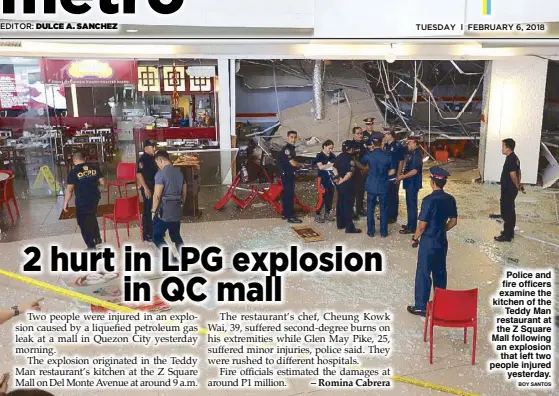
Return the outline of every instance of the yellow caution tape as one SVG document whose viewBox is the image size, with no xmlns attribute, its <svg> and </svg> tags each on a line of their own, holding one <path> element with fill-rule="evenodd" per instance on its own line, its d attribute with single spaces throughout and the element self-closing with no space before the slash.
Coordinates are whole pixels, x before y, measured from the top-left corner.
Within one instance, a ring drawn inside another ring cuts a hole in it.
<svg viewBox="0 0 559 396">
<path fill-rule="evenodd" d="M 406 383 L 418 386 L 436 390 L 447 393 L 452 394 L 463 396 L 480 396 L 480 395 L 463 391 L 456 389 L 427 382 L 414 379 L 406 377 L 398 376 L 392 376 L 392 380 L 399 382 Z"/>
<path fill-rule="evenodd" d="M 137 310 L 92 297 L 44 282 L 25 276 L 4 270 L 0 270 L 0 275 L 3 275 L 9 278 L 23 282 L 63 296 L 73 298 L 86 303 L 102 307 L 111 310 L 126 313 L 137 313 Z"/>
<path fill-rule="evenodd" d="M 138 312 L 137 310 L 112 303 L 76 292 L 25 276 L 8 271 L 0 270 L 0 274 L 12 279 L 20 281 L 63 296 L 73 298 L 86 303 L 102 307 L 111 310 L 126 313 L 134 313 Z M 463 396 L 481 396 L 476 394 L 467 392 L 452 388 L 414 379 L 406 377 L 396 376 L 391 376 L 392 380 L 399 382 L 410 384 L 443 392 Z M 207 335 L 209 332 L 207 328 L 202 327 L 196 332 L 200 335 Z M 312 356 L 307 354 L 298 354 L 297 357 L 306 358 Z M 261 344 L 262 347 L 270 347 L 276 344 Z M 224 336 L 224 333 L 219 333 L 219 336 Z M 353 365 L 349 366 L 358 369 L 356 366 Z M 167 323 L 177 323 L 168 321 Z"/>
</svg>

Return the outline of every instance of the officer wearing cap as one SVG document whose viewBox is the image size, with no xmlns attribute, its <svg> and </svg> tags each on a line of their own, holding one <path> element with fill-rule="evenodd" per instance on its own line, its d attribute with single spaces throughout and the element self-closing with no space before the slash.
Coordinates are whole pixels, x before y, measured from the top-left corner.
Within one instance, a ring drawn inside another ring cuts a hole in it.
<svg viewBox="0 0 559 396">
<path fill-rule="evenodd" d="M 378 200 L 380 204 L 380 232 L 382 239 L 388 235 L 388 195 L 390 187 L 390 178 L 395 178 L 395 171 L 392 159 L 389 155 L 381 149 L 383 138 L 383 134 L 374 131 L 370 141 L 372 145 L 372 150 L 361 159 L 362 164 L 368 166 L 368 175 L 365 186 L 367 193 L 367 234 L 371 237 L 375 237 L 375 219 L 374 221 L 375 208 Z"/>
<path fill-rule="evenodd" d="M 356 229 L 352 217 L 354 196 L 353 175 L 356 170 L 355 165 L 355 161 L 353 155 L 353 141 L 347 140 L 342 143 L 342 152 L 336 158 L 334 165 L 335 182 L 338 190 L 338 197 L 336 211 L 337 228 L 340 230 L 345 228 L 346 233 L 360 233 L 361 229 Z"/>
<path fill-rule="evenodd" d="M 422 188 L 422 170 L 423 162 L 421 153 L 421 149 L 418 143 L 419 137 L 416 136 L 407 138 L 408 155 L 403 174 L 398 176 L 397 179 L 399 181 L 403 180 L 403 186 L 406 191 L 407 223 L 400 231 L 401 234 L 411 234 L 415 233 L 417 226 L 418 194 L 420 189 Z"/>
<path fill-rule="evenodd" d="M 364 140 L 367 141 L 370 139 L 374 131 L 373 130 L 375 119 L 374 117 L 370 117 L 363 120 L 365 124 L 366 128 L 366 129 L 363 134 Z"/>
<path fill-rule="evenodd" d="M 365 185 L 367 174 L 367 169 L 361 164 L 361 160 L 368 151 L 367 141 L 370 139 L 365 140 L 362 128 L 358 127 L 353 127 L 353 152 L 356 169 L 353 176 L 354 178 L 354 186 L 355 212 L 354 219 L 358 220 L 359 216 L 366 216 L 367 214 L 364 209 L 365 189 Z"/>
<path fill-rule="evenodd" d="M 144 241 L 151 242 L 153 235 L 153 221 L 152 217 L 153 199 L 153 195 L 155 184 L 155 176 L 158 171 L 158 168 L 155 160 L 156 142 L 149 139 L 143 142 L 144 152 L 137 161 L 136 173 L 137 181 L 140 186 L 140 191 L 143 198 L 143 210 L 142 221 Z"/>
<path fill-rule="evenodd" d="M 433 192 L 423 199 L 419 219 L 418 227 L 412 239 L 412 247 L 419 246 L 417 267 L 415 281 L 415 305 L 407 307 L 408 313 L 425 316 L 426 306 L 430 296 L 431 284 L 436 288 L 446 289 L 447 277 L 446 262 L 448 247 L 447 232 L 457 225 L 457 208 L 455 198 L 443 190 L 450 174 L 442 168 L 435 166 L 430 169 L 431 175 L 430 184 Z"/>
<path fill-rule="evenodd" d="M 280 166 L 283 189 L 282 204 L 282 216 L 290 223 L 303 223 L 300 219 L 296 218 L 294 212 L 295 186 L 295 170 L 303 166 L 295 160 L 295 145 L 297 138 L 297 131 L 289 131 L 287 134 L 287 143 L 281 150 L 279 154 L 278 162 Z"/>
<path fill-rule="evenodd" d="M 401 174 L 404 167 L 404 162 L 405 154 L 404 149 L 400 143 L 396 140 L 396 136 L 393 130 L 386 129 L 384 130 L 383 149 L 384 151 L 389 154 L 392 160 L 396 175 Z M 397 222 L 399 206 L 399 192 L 400 182 L 396 181 L 391 183 L 388 195 L 388 222 L 389 224 Z"/>
</svg>

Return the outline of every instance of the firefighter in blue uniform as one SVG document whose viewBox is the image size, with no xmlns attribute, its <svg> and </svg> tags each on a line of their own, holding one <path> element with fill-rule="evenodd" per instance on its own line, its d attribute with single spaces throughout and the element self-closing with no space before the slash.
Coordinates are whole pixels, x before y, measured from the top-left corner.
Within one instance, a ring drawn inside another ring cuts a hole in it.
<svg viewBox="0 0 559 396">
<path fill-rule="evenodd" d="M 368 175 L 365 186 L 367 193 L 367 234 L 371 237 L 375 237 L 375 222 L 374 218 L 376 205 L 378 200 L 380 204 L 380 232 L 382 239 L 388 235 L 388 196 L 390 189 L 390 178 L 395 179 L 395 173 L 394 164 L 391 156 L 381 149 L 383 138 L 382 132 L 373 132 L 370 141 L 372 145 L 372 150 L 361 159 L 361 163 L 368 166 Z"/>
<path fill-rule="evenodd" d="M 282 215 L 288 222 L 298 224 L 303 222 L 300 219 L 296 218 L 294 212 L 295 186 L 295 170 L 303 166 L 295 160 L 295 145 L 297 138 L 297 131 L 289 131 L 287 134 L 287 143 L 280 151 L 278 160 L 281 170 L 281 179 L 283 187 L 282 206 Z"/>
<path fill-rule="evenodd" d="M 315 209 L 315 221 L 319 223 L 324 223 L 325 220 L 332 221 L 334 220 L 331 213 L 333 199 L 335 188 L 333 177 L 333 172 L 332 168 L 336 158 L 335 154 L 332 152 L 334 145 L 333 141 L 328 139 L 322 145 L 323 151 L 317 154 L 315 161 L 319 169 L 318 174 L 318 178 L 320 181 L 320 188 L 322 192 Z M 321 215 L 322 207 L 325 208 L 324 216 Z"/>
<path fill-rule="evenodd" d="M 422 187 L 422 170 L 423 162 L 421 150 L 418 143 L 420 138 L 416 136 L 407 138 L 408 154 L 403 175 L 398 175 L 397 180 L 399 181 L 403 180 L 403 187 L 406 191 L 407 224 L 402 226 L 400 233 L 403 234 L 411 234 L 415 233 L 417 226 L 418 196 L 419 191 Z"/>
<path fill-rule="evenodd" d="M 373 130 L 375 119 L 374 117 L 370 117 L 363 120 L 365 124 L 365 130 L 363 133 L 363 137 L 364 141 L 368 142 L 374 132 Z"/>
<path fill-rule="evenodd" d="M 404 160 L 405 154 L 404 149 L 400 143 L 396 140 L 394 131 L 386 128 L 384 132 L 383 148 L 391 157 L 396 175 L 400 175 L 404 167 Z M 388 223 L 391 224 L 397 222 L 399 207 L 399 192 L 400 182 L 396 181 L 390 184 L 390 189 L 388 197 Z"/>
<path fill-rule="evenodd" d="M 423 199 L 419 219 L 419 225 L 412 239 L 412 247 L 419 246 L 417 267 L 415 281 L 415 305 L 407 307 L 408 313 L 425 316 L 426 306 L 430 295 L 431 287 L 445 289 L 447 285 L 447 277 L 446 262 L 448 247 L 447 232 L 457 225 L 457 207 L 455 198 L 443 190 L 450 174 L 442 168 L 435 166 L 430 169 L 431 175 L 430 184 L 433 192 Z"/>
<path fill-rule="evenodd" d="M 367 170 L 361 163 L 361 159 L 368 151 L 367 143 L 368 139 L 364 139 L 363 129 L 359 127 L 353 127 L 353 152 L 356 169 L 353 175 L 354 181 L 354 189 L 355 211 L 353 216 L 354 220 L 358 220 L 360 216 L 366 216 L 367 214 L 364 209 L 365 189 L 365 183 L 367 176 Z"/>
<path fill-rule="evenodd" d="M 353 141 L 348 140 L 343 142 L 342 147 L 342 153 L 338 155 L 335 161 L 334 166 L 335 182 L 337 186 L 338 196 L 336 211 L 337 228 L 340 230 L 345 228 L 346 233 L 361 233 L 361 230 L 356 228 L 352 220 L 353 213 L 354 191 L 354 185 L 353 175 L 356 170 L 353 154 Z"/>
</svg>

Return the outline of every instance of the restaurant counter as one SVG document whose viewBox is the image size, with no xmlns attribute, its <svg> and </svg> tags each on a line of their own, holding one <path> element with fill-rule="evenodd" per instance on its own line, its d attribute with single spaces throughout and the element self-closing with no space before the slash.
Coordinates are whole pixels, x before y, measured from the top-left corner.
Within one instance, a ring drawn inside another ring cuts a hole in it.
<svg viewBox="0 0 559 396">
<path fill-rule="evenodd" d="M 201 127 L 167 127 L 165 128 L 141 129 L 134 129 L 135 140 L 142 142 L 148 139 L 152 139 L 161 142 L 171 139 L 206 139 L 216 141 L 217 140 L 217 131 L 216 127 L 207 127 L 209 128 Z"/>
</svg>

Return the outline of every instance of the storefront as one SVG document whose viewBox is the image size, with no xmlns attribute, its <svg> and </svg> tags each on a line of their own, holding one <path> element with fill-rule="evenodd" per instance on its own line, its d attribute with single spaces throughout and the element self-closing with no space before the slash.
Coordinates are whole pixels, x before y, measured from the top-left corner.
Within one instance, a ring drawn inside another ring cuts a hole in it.
<svg viewBox="0 0 559 396">
<path fill-rule="evenodd" d="M 206 169 L 220 166 L 218 122 L 218 82 L 216 61 L 172 60 L 147 61 L 141 60 L 47 59 L 0 58 L 0 150 L 3 168 L 14 171 L 20 189 L 30 196 L 50 196 L 62 194 L 67 173 L 72 167 L 71 154 L 78 147 L 86 149 L 90 161 L 101 163 L 109 177 L 114 176 L 118 161 L 134 162 L 141 151 L 141 142 L 147 138 L 156 139 L 158 146 L 177 156 L 184 152 L 209 152 L 203 155 Z M 208 183 L 221 182 L 208 177 Z M 216 172 L 213 168 L 207 174 L 213 176 Z"/>
</svg>

